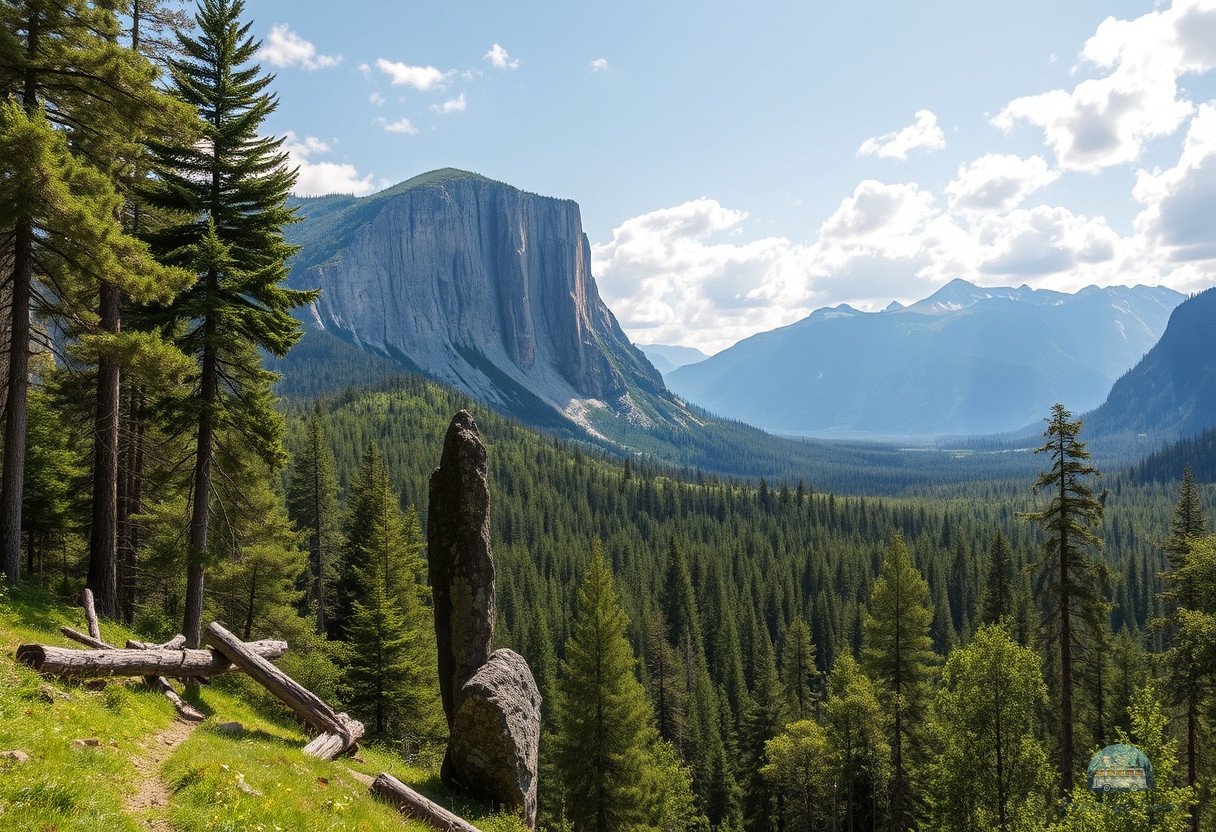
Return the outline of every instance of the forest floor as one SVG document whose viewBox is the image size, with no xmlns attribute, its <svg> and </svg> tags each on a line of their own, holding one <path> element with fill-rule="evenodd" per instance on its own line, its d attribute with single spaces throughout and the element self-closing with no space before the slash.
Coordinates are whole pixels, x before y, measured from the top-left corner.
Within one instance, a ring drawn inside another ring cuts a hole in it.
<svg viewBox="0 0 1216 832">
<path fill-rule="evenodd" d="M 171 703 L 136 680 L 113 680 L 97 690 L 44 678 L 14 660 L 17 645 L 33 642 L 76 647 L 57 631 L 62 624 L 82 629 L 82 610 L 28 586 L 9 590 L 0 585 L 0 752 L 20 751 L 23 759 L 0 758 L 0 829 L 13 832 L 291 832 L 308 829 L 348 832 L 421 832 L 429 827 L 405 819 L 391 807 L 374 799 L 366 786 L 377 772 L 388 771 L 488 832 L 518 832 L 523 828 L 513 819 L 492 814 L 484 804 L 459 799 L 448 792 L 431 768 L 411 764 L 386 748 L 364 746 L 355 757 L 331 763 L 303 756 L 304 735 L 253 681 L 237 673 L 218 677 L 191 703 L 208 717 L 198 724 L 178 721 Z M 122 644 L 135 633 L 103 621 L 103 640 Z"/>
</svg>

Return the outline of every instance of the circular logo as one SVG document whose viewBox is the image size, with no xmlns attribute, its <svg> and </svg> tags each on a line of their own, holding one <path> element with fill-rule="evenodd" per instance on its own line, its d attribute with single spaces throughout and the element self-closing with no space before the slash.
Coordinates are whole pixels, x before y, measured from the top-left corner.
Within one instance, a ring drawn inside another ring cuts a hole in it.
<svg viewBox="0 0 1216 832">
<path fill-rule="evenodd" d="M 1090 790 L 1099 794 L 1108 794 L 1114 792 L 1133 792 L 1151 789 L 1153 785 L 1153 775 L 1151 762 L 1141 750 L 1129 744 L 1115 744 L 1102 749 L 1092 757 L 1087 770 L 1087 783 Z"/>
</svg>

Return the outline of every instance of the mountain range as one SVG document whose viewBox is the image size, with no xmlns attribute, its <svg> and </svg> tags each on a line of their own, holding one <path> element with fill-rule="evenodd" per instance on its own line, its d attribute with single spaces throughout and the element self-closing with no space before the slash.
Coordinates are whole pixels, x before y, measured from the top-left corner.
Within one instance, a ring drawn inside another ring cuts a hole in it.
<svg viewBox="0 0 1216 832">
<path fill-rule="evenodd" d="M 795 324 L 750 337 L 703 361 L 668 372 L 664 380 L 672 391 L 712 412 L 780 433 L 848 438 L 974 435 L 1012 431 L 1039 420 L 1057 400 L 1079 413 L 1102 403 L 1113 382 L 1154 346 L 1183 295 L 1166 287 L 1087 287 L 1074 294 L 1024 287 L 980 287 L 958 278 L 925 299 L 905 307 L 895 303 L 880 312 L 863 312 L 846 305 L 820 309 Z"/>
<path fill-rule="evenodd" d="M 709 356 L 696 348 L 676 345 L 651 344 L 637 346 L 643 352 L 657 370 L 664 375 L 686 365 L 697 363 L 704 360 Z"/>
</svg>

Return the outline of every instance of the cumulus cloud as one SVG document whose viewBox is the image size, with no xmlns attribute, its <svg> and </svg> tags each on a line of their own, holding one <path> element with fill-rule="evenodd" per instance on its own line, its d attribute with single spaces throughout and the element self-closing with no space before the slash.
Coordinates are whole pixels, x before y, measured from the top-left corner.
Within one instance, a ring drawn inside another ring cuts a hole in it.
<svg viewBox="0 0 1216 832">
<path fill-rule="evenodd" d="M 1177 165 L 1163 170 L 1140 171 L 1132 195 L 1145 206 L 1136 219 L 1135 226 L 1148 243 L 1163 250 L 1172 263 L 1189 263 L 1216 260 L 1216 230 L 1211 221 L 1216 214 L 1216 101 L 1201 105 L 1189 126 Z"/>
<path fill-rule="evenodd" d="M 316 196 L 334 193 L 352 194 L 358 196 L 368 194 L 377 189 L 372 174 L 360 177 L 354 165 L 340 163 L 311 161 L 313 156 L 327 154 L 332 150 L 327 143 L 315 136 L 299 137 L 292 131 L 287 132 L 283 148 L 289 157 L 289 164 L 298 169 L 298 177 L 292 192 L 299 196 Z"/>
<path fill-rule="evenodd" d="M 591 60 L 590 65 L 592 72 L 604 71 L 610 68 L 609 61 L 605 58 L 601 57 Z"/>
<path fill-rule="evenodd" d="M 1216 65 L 1216 5 L 1209 0 L 1176 0 L 1170 8 L 1153 11 L 1132 20 L 1106 18 L 1082 49 L 1083 62 L 1102 73 L 1068 90 L 1059 89 L 1015 99 L 991 120 L 997 126 L 1008 131 L 1021 120 L 1041 128 L 1062 169 L 1092 171 L 1138 159 L 1147 141 L 1175 132 L 1195 109 L 1179 90 L 1178 80 L 1186 74 L 1207 72 Z"/>
<path fill-rule="evenodd" d="M 369 102 L 377 107 L 383 106 L 386 100 L 379 92 L 374 92 L 369 95 Z"/>
<path fill-rule="evenodd" d="M 868 139 L 858 148 L 857 156 L 874 156 L 904 160 L 908 158 L 909 153 L 915 150 L 939 150 L 945 147 L 945 135 L 938 125 L 936 115 L 928 110 L 919 110 L 915 115 L 915 122 L 911 125 L 884 135 Z"/>
<path fill-rule="evenodd" d="M 971 213 L 1005 212 L 1017 207 L 1032 193 L 1055 181 L 1060 175 L 1060 171 L 1051 169 L 1046 161 L 1037 155 L 1025 158 L 1015 155 L 990 153 L 982 156 L 967 164 L 961 165 L 956 176 L 945 188 L 951 209 Z"/>
<path fill-rule="evenodd" d="M 257 58 L 278 67 L 284 68 L 297 66 L 310 71 L 331 68 L 341 63 L 343 57 L 319 54 L 314 44 L 304 39 L 290 30 L 287 24 L 278 24 L 273 26 L 257 54 Z"/>
<path fill-rule="evenodd" d="M 980 248 L 975 270 L 983 274 L 1019 278 L 1049 275 L 1070 271 L 1086 264 L 1094 265 L 1110 262 L 1114 257 L 1119 238 L 1102 217 L 1090 219 L 1061 207 L 1051 207 L 1043 205 L 1030 209 L 1018 209 L 1000 216 L 986 218 L 976 229 L 976 238 Z"/>
<path fill-rule="evenodd" d="M 466 101 L 465 94 L 462 92 L 457 98 L 447 100 L 439 104 L 431 105 L 430 109 L 434 112 L 438 114 L 444 115 L 452 113 L 465 111 L 466 107 Z"/>
<path fill-rule="evenodd" d="M 406 117 L 403 117 L 391 122 L 384 118 L 378 118 L 373 121 L 382 127 L 386 132 L 412 135 L 418 133 L 418 129 Z"/>
<path fill-rule="evenodd" d="M 444 86 L 452 73 L 442 71 L 433 66 L 417 66 L 402 62 L 391 61 L 384 58 L 377 58 L 376 67 L 383 73 L 388 76 L 392 85 L 397 86 L 406 86 L 416 90 L 425 92 Z"/>
<path fill-rule="evenodd" d="M 497 70 L 504 71 L 518 69 L 521 63 L 519 59 L 512 59 L 506 49 L 495 42 L 484 56 L 484 59 L 490 61 L 492 67 Z"/>
</svg>

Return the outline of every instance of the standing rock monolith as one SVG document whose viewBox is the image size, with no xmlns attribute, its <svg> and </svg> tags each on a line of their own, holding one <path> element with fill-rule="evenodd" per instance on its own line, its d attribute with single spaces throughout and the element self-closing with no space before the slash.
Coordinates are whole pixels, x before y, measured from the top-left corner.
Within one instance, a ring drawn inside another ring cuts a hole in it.
<svg viewBox="0 0 1216 832">
<path fill-rule="evenodd" d="M 472 416 L 462 409 L 453 418 L 444 441 L 440 465 L 430 477 L 427 541 L 429 578 L 433 596 L 441 696 L 447 723 L 451 729 L 463 687 L 490 657 L 495 621 L 495 572 L 491 542 L 486 450 Z"/>
<path fill-rule="evenodd" d="M 522 656 L 506 648 L 494 652 L 489 659 L 462 688 L 459 706 L 452 725 L 448 754 L 452 779 L 472 793 L 520 815 L 529 828 L 535 828 L 537 816 L 537 782 L 541 719 L 541 698 L 530 668 Z"/>
</svg>

